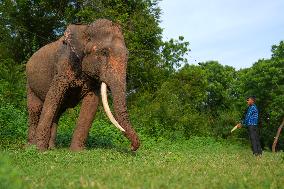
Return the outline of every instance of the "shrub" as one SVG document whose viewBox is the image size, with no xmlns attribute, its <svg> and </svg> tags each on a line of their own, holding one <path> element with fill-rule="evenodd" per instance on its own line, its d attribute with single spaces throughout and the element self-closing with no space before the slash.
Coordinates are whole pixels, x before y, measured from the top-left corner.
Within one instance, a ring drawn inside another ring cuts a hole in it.
<svg viewBox="0 0 284 189">
<path fill-rule="evenodd" d="M 10 59 L 3 59 L 5 60 L 0 60 L 1 67 L 0 68 L 0 103 L 3 104 L 8 104 L 6 103 L 12 104 L 16 107 L 18 108 L 22 108 L 26 106 L 26 83 L 24 75 L 24 66 L 22 63 L 21 65 L 17 64 L 14 60 Z"/>
<path fill-rule="evenodd" d="M 19 144 L 23 143 L 26 137 L 27 129 L 27 112 L 14 107 L 13 105 L 7 104 L 5 105 L 0 107 L 0 125 L 1 133 L 0 131 L 1 145 L 2 147 L 13 144 Z"/>
</svg>

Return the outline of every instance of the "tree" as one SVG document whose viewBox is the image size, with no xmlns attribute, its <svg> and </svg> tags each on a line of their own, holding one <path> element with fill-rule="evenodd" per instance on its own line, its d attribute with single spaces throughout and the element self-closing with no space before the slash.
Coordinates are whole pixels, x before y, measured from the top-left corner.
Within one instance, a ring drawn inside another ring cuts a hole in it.
<svg viewBox="0 0 284 189">
<path fill-rule="evenodd" d="M 0 2 L 0 20 L 2 31 L 5 35 L 3 39 L 1 40 L 11 58 L 17 63 L 24 63 L 37 49 L 50 42 L 56 39 L 60 34 L 61 36 L 64 26 L 66 25 L 63 18 L 65 9 L 68 5 L 68 1 L 66 0 L 58 2 L 57 1 L 37 0 L 4 0 Z"/>
<path fill-rule="evenodd" d="M 264 144 L 270 147 L 273 142 L 273 138 L 275 133 L 283 118 L 284 112 L 284 55 L 284 44 L 282 40 L 278 45 L 272 45 L 272 55 L 270 59 L 262 59 L 258 61 L 250 68 L 243 70 L 239 71 L 238 75 L 241 86 L 242 99 L 239 99 L 239 101 L 244 101 L 244 97 L 250 95 L 255 95 L 257 98 L 257 104 L 259 108 L 260 112 L 260 123 L 263 127 L 262 131 L 263 140 Z"/>
<path fill-rule="evenodd" d="M 200 63 L 199 64 L 201 67 L 206 73 L 208 85 L 206 89 L 207 98 L 205 102 L 205 106 L 207 110 L 216 115 L 218 110 L 223 110 L 230 109 L 232 105 L 233 98 L 232 93 L 232 84 L 236 76 L 236 72 L 234 68 L 229 66 L 223 66 L 219 63 L 216 61 L 208 61 L 210 62 Z"/>
</svg>

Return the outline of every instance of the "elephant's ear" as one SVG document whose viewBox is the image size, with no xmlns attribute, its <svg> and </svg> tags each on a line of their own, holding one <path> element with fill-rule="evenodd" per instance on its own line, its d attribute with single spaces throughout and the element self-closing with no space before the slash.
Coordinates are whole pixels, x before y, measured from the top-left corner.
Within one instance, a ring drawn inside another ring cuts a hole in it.
<svg viewBox="0 0 284 189">
<path fill-rule="evenodd" d="M 85 46 L 87 38 L 86 32 L 87 26 L 85 25 L 69 25 L 66 30 L 65 30 L 63 39 L 63 43 L 69 46 L 70 50 L 75 53 L 77 57 L 81 59 L 83 57 L 84 53 Z"/>
</svg>

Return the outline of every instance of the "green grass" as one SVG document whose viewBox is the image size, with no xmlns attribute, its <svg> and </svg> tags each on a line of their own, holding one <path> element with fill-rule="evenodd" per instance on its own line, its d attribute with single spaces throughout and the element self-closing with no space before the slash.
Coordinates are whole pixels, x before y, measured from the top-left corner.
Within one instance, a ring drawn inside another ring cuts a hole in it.
<svg viewBox="0 0 284 189">
<path fill-rule="evenodd" d="M 134 188 L 241 188 L 284 188 L 284 152 L 273 154 L 266 150 L 261 158 L 253 157 L 248 145 L 234 141 L 230 141 L 215 140 L 211 138 L 194 138 L 184 141 L 162 141 L 158 142 L 152 141 L 144 142 L 140 149 L 136 153 L 132 153 L 127 150 L 126 146 L 113 146 L 109 148 L 94 148 L 78 153 L 74 153 L 64 148 L 54 150 L 41 153 L 32 147 L 25 149 L 7 149 L 0 151 L 1 155 L 0 159 L 10 159 L 5 162 L 6 172 L 13 173 L 12 175 L 0 175 L 0 181 L 10 181 L 11 188 L 15 188 L 19 185 L 12 185 L 13 181 L 21 179 L 21 188 Z M 0 189 L 4 185 L 0 183 Z"/>
</svg>

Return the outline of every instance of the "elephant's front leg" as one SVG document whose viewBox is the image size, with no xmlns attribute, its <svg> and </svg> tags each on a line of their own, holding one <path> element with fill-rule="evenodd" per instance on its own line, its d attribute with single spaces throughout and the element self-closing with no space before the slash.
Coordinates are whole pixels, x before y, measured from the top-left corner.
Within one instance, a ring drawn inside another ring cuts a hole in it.
<svg viewBox="0 0 284 189">
<path fill-rule="evenodd" d="M 58 123 L 58 119 L 54 121 L 52 125 L 51 130 L 49 142 L 48 149 L 53 149 L 55 148 L 56 136 Z"/>
<path fill-rule="evenodd" d="M 36 130 L 36 140 L 37 146 L 39 150 L 45 150 L 48 148 L 51 135 L 51 129 L 56 117 L 57 117 L 58 111 L 63 100 L 64 95 L 69 85 L 67 80 L 63 77 L 55 77 L 53 81 L 49 90 L 46 96 L 42 110 L 38 126 Z"/>
<path fill-rule="evenodd" d="M 86 139 L 88 135 L 88 134 L 96 113 L 99 100 L 99 99 L 98 95 L 93 92 L 89 92 L 84 98 L 82 103 L 80 112 L 76 127 L 73 136 L 70 148 L 73 151 L 79 151 L 84 149 Z"/>
</svg>

